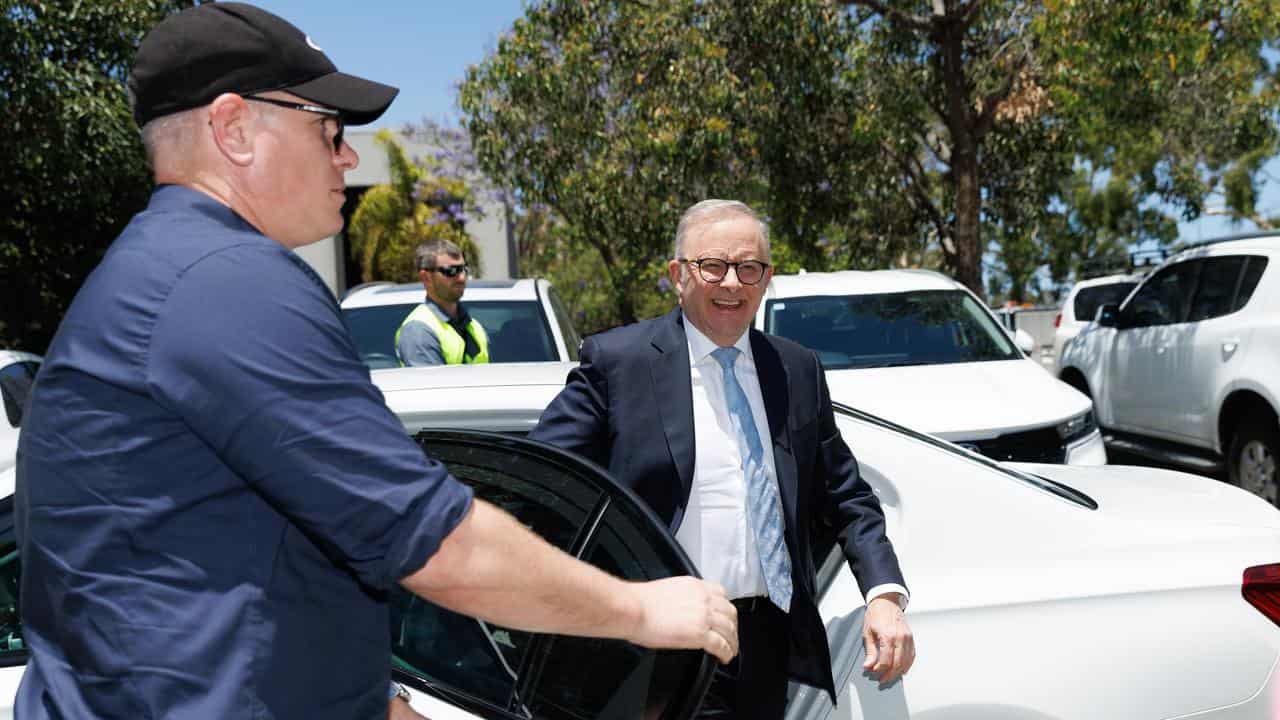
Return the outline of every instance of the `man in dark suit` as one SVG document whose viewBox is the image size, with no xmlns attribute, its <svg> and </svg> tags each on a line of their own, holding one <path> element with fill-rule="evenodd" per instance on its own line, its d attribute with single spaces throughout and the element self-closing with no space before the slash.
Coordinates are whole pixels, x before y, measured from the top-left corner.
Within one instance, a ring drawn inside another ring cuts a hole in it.
<svg viewBox="0 0 1280 720">
<path fill-rule="evenodd" d="M 645 500 L 670 528 L 705 578 L 723 584 L 739 611 L 739 657 L 719 670 L 699 717 L 779 719 L 784 715 L 788 677 L 827 690 L 835 698 L 829 650 L 815 599 L 815 564 L 811 549 L 823 517 L 831 520 L 868 602 L 863 634 L 867 657 L 864 667 L 888 684 L 907 672 L 915 657 L 914 642 L 903 613 L 908 593 L 894 552 L 886 536 L 882 510 L 836 427 L 824 374 L 815 354 L 795 343 L 749 329 L 771 276 L 767 229 L 748 206 L 734 201 L 708 200 L 691 207 L 680 220 L 669 272 L 681 305 L 667 315 L 589 337 L 581 349 L 581 365 L 570 373 L 565 388 L 548 407 L 531 436 L 593 459 Z"/>
</svg>

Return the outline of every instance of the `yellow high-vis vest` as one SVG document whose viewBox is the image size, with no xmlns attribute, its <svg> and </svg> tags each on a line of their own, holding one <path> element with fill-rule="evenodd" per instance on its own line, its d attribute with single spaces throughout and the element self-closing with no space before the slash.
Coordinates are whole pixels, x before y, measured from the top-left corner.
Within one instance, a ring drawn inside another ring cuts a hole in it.
<svg viewBox="0 0 1280 720">
<path fill-rule="evenodd" d="M 476 342 L 479 349 L 477 354 L 471 357 L 465 357 L 466 341 L 453 326 L 441 320 L 435 312 L 424 304 L 419 304 L 406 318 L 397 330 L 395 337 L 395 343 L 398 348 L 401 331 L 410 322 L 421 322 L 432 331 L 440 343 L 443 358 L 446 364 L 477 364 L 489 362 L 488 339 L 483 328 L 473 317 L 467 325 L 468 332 Z M 400 366 L 404 366 L 403 358 Z"/>
</svg>

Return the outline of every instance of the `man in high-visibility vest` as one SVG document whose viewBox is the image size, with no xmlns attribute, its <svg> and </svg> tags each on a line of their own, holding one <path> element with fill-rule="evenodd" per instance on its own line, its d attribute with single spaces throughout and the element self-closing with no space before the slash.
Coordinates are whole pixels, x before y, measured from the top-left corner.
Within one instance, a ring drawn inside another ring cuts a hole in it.
<svg viewBox="0 0 1280 720">
<path fill-rule="evenodd" d="M 426 290 L 426 300 L 407 316 L 396 332 L 395 343 L 401 366 L 489 363 L 488 337 L 479 322 L 471 318 L 460 301 L 465 291 L 468 269 L 461 248 L 447 240 L 431 240 L 418 245 L 416 256 L 420 278 Z"/>
</svg>

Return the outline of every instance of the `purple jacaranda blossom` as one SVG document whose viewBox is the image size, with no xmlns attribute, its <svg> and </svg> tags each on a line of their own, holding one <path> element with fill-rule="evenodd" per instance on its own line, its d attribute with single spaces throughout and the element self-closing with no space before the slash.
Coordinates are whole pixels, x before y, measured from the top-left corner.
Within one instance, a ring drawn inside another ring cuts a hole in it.
<svg viewBox="0 0 1280 720">
<path fill-rule="evenodd" d="M 663 292 L 666 292 L 672 289 L 672 286 L 670 282 L 668 277 L 664 276 L 660 278 L 656 284 L 658 289 Z"/>
</svg>

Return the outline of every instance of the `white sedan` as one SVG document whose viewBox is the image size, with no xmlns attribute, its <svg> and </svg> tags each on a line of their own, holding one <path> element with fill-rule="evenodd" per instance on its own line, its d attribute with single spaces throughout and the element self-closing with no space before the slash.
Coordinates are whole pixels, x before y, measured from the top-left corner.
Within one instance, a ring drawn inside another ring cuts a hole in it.
<svg viewBox="0 0 1280 720">
<path fill-rule="evenodd" d="M 840 407 L 837 422 L 884 506 L 890 532 L 912 592 L 909 614 L 918 646 L 918 660 L 905 679 L 883 688 L 861 671 L 861 594 L 840 553 L 821 541 L 820 604 L 831 643 L 839 703 L 810 688 L 794 686 L 787 720 L 890 720 L 905 718 L 996 720 L 1063 720 L 1074 718 L 1265 720 L 1280 715 L 1280 512 L 1250 494 L 1205 478 L 1145 468 L 1003 464 L 860 412 Z M 553 543 L 614 573 L 637 580 L 688 571 L 688 562 L 664 527 L 600 469 L 557 450 L 517 437 L 533 427 L 542 409 L 560 389 L 571 363 L 541 363 L 384 370 L 373 374 L 388 403 L 424 446 L 487 499 L 500 504 Z M 435 720 L 691 717 L 709 681 L 712 661 L 700 653 L 645 651 L 625 643 L 543 636 L 477 623 L 398 592 L 393 600 L 392 648 L 395 677 L 410 688 L 415 708 Z M 0 697 L 11 698 L 24 658 L 12 594 L 0 598 L 0 666 Z M 17 586 L 9 501 L 0 504 L 0 592 Z M 12 493 L 12 471 L 0 474 L 0 496 Z"/>
</svg>

